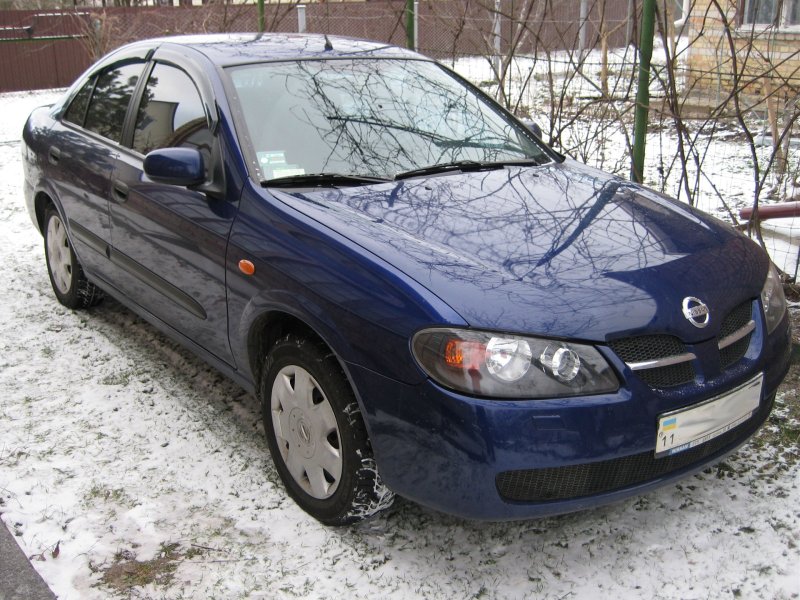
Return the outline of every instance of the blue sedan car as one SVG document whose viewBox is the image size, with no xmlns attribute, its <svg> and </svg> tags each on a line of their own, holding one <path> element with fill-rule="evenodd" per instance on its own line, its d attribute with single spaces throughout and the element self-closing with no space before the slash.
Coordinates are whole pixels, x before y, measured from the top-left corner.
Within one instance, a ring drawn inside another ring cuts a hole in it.
<svg viewBox="0 0 800 600">
<path fill-rule="evenodd" d="M 90 68 L 55 106 L 34 110 L 24 129 L 25 196 L 32 220 L 44 237 L 47 267 L 57 300 L 69 308 L 88 308 L 108 293 L 259 397 L 271 455 L 287 491 L 304 510 L 326 524 L 348 524 L 389 506 L 396 494 L 442 511 L 475 519 L 518 519 L 579 510 L 638 494 L 696 472 L 742 445 L 764 423 L 789 362 L 790 330 L 780 279 L 765 253 L 745 236 L 691 207 L 561 156 L 479 90 L 433 60 L 397 47 L 340 38 L 272 34 L 181 37 L 138 42 L 118 49 Z"/>
</svg>

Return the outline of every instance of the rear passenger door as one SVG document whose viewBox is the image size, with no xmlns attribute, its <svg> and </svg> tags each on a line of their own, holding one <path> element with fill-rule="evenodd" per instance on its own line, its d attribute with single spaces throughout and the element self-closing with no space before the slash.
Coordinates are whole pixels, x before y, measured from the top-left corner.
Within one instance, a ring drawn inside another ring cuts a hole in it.
<svg viewBox="0 0 800 600">
<path fill-rule="evenodd" d="M 238 205 L 223 196 L 223 161 L 221 144 L 210 129 L 204 102 L 192 77 L 177 65 L 157 61 L 152 64 L 131 117 L 132 131 L 127 148 L 120 150 L 111 183 L 112 261 L 121 268 L 116 278 L 118 287 L 130 298 L 149 312 L 223 361 L 233 364 L 227 333 L 227 309 L 225 279 L 225 254 L 228 236 Z M 206 190 L 217 189 L 217 193 L 152 182 L 143 172 L 143 159 L 149 151 L 167 147 L 188 147 L 198 149 L 203 156 L 206 169 Z"/>
<path fill-rule="evenodd" d="M 109 277 L 108 247 L 111 239 L 111 228 L 108 199 L 111 177 L 120 148 L 128 106 L 145 65 L 144 60 L 129 59 L 109 66 L 90 76 L 72 99 L 63 114 L 51 130 L 47 152 L 56 193 L 64 211 L 74 248 L 82 265 L 90 275 L 104 279 Z"/>
</svg>

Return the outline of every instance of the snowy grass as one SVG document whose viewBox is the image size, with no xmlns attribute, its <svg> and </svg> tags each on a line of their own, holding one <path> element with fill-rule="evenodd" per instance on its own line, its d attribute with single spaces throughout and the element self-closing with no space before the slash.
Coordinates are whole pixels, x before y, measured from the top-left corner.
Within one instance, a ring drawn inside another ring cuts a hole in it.
<svg viewBox="0 0 800 600">
<path fill-rule="evenodd" d="M 285 495 L 269 457 L 256 400 L 112 300 L 89 312 L 73 312 L 58 305 L 49 287 L 40 237 L 31 224 L 22 200 L 19 134 L 23 119 L 34 105 L 53 100 L 52 93 L 3 95 L 0 122 L 0 256 L 10 276 L 0 290 L 0 387 L 0 514 L 33 564 L 62 600 L 105 598 L 517 598 L 797 598 L 800 587 L 800 475 L 795 448 L 782 446 L 784 437 L 761 436 L 720 465 L 678 485 L 600 509 L 555 518 L 499 524 L 466 522 L 404 502 L 370 522 L 344 529 L 326 528 L 304 514 Z M 795 389 L 781 395 L 773 426 L 797 433 Z"/>
</svg>

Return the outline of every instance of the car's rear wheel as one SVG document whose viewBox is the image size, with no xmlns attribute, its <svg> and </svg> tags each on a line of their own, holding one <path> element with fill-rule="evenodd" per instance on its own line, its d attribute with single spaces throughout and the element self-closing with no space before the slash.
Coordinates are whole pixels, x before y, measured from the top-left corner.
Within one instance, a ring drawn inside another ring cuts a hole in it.
<svg viewBox="0 0 800 600">
<path fill-rule="evenodd" d="M 260 392 L 265 430 L 274 463 L 288 492 L 301 508 L 324 524 L 343 525 L 364 519 L 391 505 L 395 495 L 383 485 L 378 473 L 362 416 L 352 390 L 337 360 L 324 345 L 289 334 L 277 343 L 268 354 L 260 387 Z"/>
<path fill-rule="evenodd" d="M 57 210 L 51 205 L 46 210 L 44 222 L 44 240 L 46 261 L 49 276 L 53 290 L 59 302 L 72 309 L 87 308 L 96 304 L 104 297 L 101 290 L 87 280 L 74 252 L 70 245 L 65 226 Z"/>
</svg>

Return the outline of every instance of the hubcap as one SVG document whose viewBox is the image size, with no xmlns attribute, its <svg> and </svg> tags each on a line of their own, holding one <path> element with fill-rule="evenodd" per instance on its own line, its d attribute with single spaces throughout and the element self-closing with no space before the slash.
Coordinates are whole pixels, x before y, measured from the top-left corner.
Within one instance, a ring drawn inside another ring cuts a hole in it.
<svg viewBox="0 0 800 600">
<path fill-rule="evenodd" d="M 65 229 L 62 222 L 58 216 L 54 216 L 49 219 L 47 230 L 47 254 L 48 266 L 55 285 L 59 292 L 63 294 L 67 294 L 71 286 L 72 278 L 72 263 L 69 245 Z"/>
<path fill-rule="evenodd" d="M 336 491 L 342 472 L 340 435 L 332 407 L 320 386 L 306 370 L 296 365 L 289 365 L 280 370 L 273 384 L 271 395 L 271 407 L 273 428 L 282 458 L 293 479 L 307 493 L 318 500 L 328 498 Z"/>
</svg>

